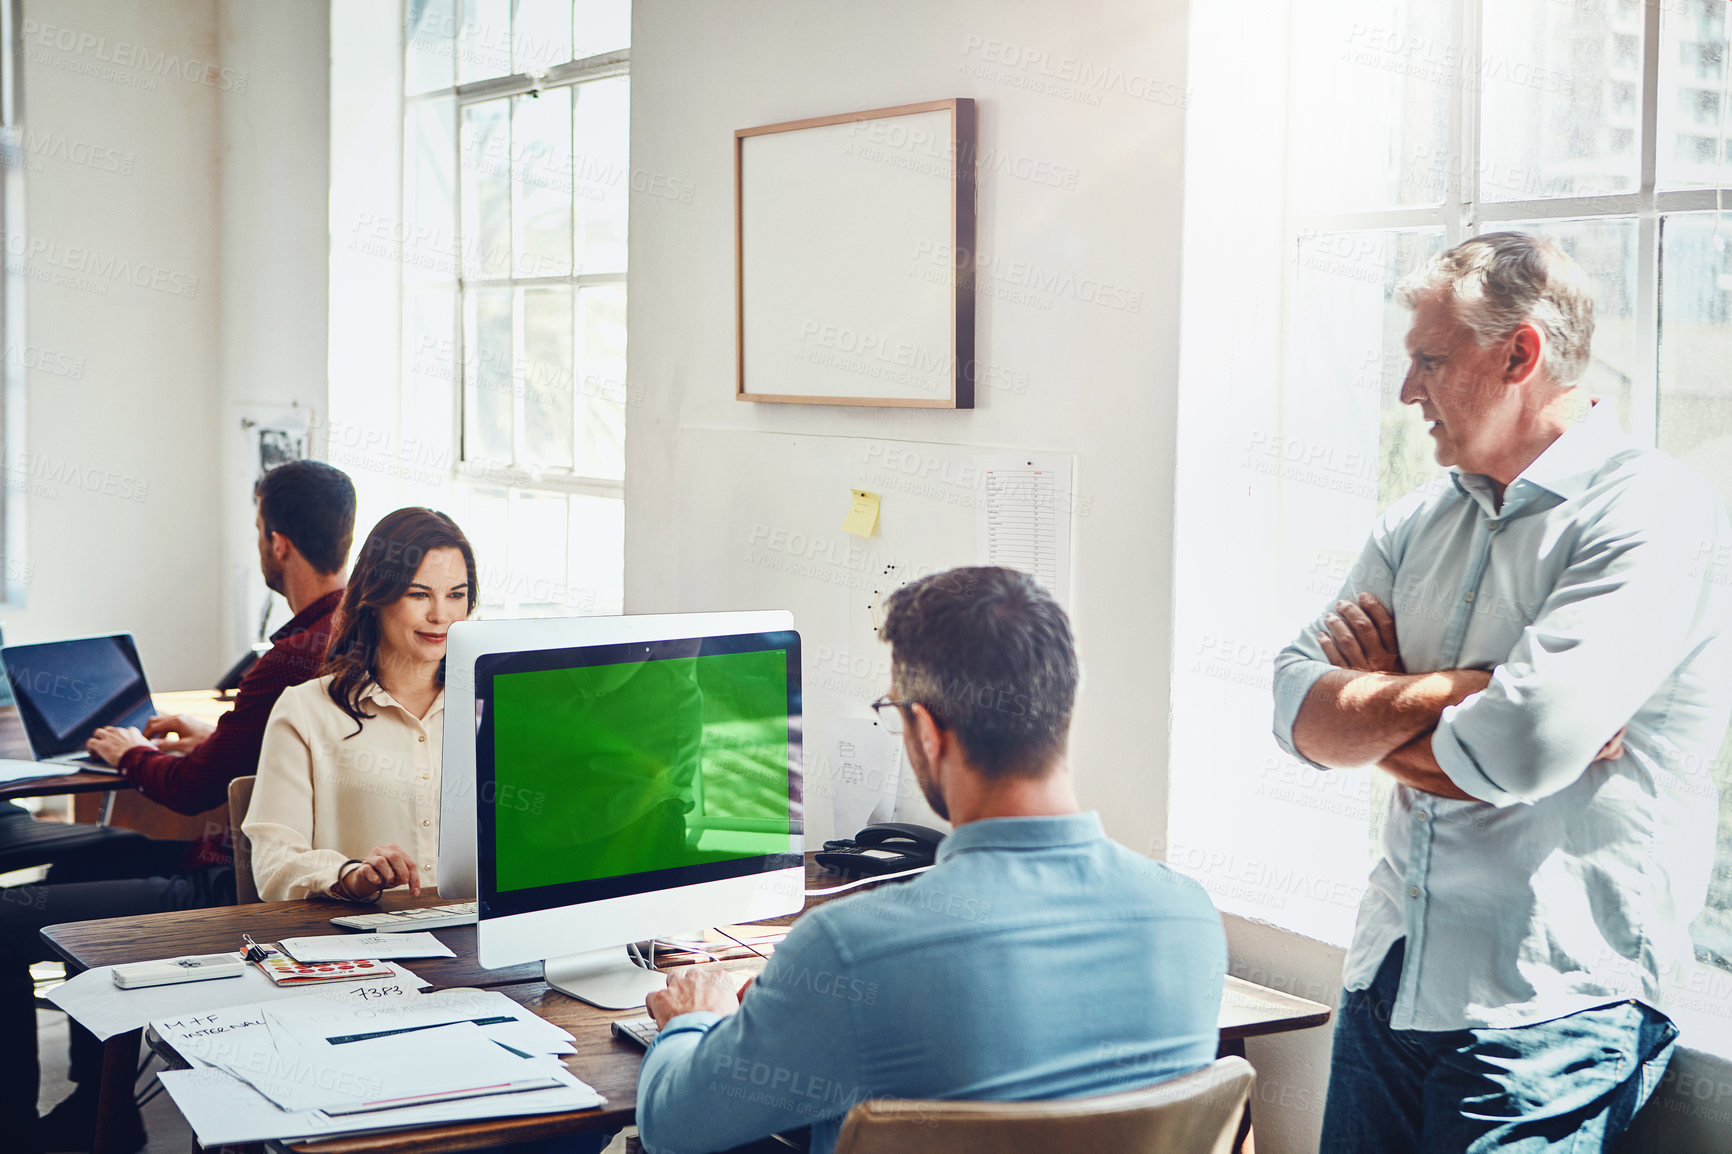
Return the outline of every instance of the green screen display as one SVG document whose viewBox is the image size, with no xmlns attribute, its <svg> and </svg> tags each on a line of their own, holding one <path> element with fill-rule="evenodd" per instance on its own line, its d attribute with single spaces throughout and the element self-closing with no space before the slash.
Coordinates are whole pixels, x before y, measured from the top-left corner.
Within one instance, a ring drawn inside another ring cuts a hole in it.
<svg viewBox="0 0 1732 1154">
<path fill-rule="evenodd" d="M 787 654 L 769 650 L 494 675 L 492 683 L 496 889 L 502 892 L 789 852 L 791 834 Z"/>
</svg>

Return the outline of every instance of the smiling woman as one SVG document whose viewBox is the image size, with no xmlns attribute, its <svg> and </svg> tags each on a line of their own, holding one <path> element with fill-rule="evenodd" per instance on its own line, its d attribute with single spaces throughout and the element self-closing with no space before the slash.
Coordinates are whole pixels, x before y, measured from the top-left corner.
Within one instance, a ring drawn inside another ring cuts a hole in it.
<svg viewBox="0 0 1732 1154">
<path fill-rule="evenodd" d="M 472 612 L 477 585 L 474 552 L 451 518 L 427 508 L 405 508 L 384 517 L 365 540 L 340 607 L 323 677 L 284 693 L 267 726 L 255 790 L 243 829 L 252 842 L 256 885 L 265 901 L 319 896 L 371 902 L 385 889 L 405 884 L 414 896 L 433 886 L 438 832 L 444 668 L 447 629 Z"/>
</svg>

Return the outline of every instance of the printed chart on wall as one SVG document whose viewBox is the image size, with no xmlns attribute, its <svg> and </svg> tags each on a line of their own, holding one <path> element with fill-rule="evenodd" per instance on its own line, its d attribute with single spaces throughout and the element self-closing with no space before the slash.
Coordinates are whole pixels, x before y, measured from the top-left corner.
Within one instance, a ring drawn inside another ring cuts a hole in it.
<svg viewBox="0 0 1732 1154">
<path fill-rule="evenodd" d="M 973 462 L 979 472 L 982 498 L 977 506 L 977 551 L 980 564 L 1004 566 L 1031 574 L 1063 604 L 1068 605 L 1070 591 L 1074 456 L 1058 454 L 977 455 Z"/>
</svg>

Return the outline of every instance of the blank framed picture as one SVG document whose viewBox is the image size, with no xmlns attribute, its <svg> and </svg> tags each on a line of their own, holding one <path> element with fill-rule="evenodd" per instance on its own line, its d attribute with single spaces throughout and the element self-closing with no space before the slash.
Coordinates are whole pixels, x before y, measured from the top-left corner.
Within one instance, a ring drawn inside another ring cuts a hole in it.
<svg viewBox="0 0 1732 1154">
<path fill-rule="evenodd" d="M 737 399 L 758 402 L 972 409 L 974 405 L 974 289 L 976 112 L 973 100 L 958 98 L 739 129 L 735 134 Z"/>
</svg>

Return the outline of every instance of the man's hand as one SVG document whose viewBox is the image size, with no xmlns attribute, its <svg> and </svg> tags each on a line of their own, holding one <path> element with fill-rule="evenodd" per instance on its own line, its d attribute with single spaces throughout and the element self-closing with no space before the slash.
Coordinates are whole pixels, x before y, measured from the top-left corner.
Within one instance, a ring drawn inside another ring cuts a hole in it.
<svg viewBox="0 0 1732 1154">
<path fill-rule="evenodd" d="M 1395 622 L 1391 611 L 1372 593 L 1360 593 L 1356 602 L 1337 601 L 1334 612 L 1325 617 L 1326 633 L 1318 635 L 1318 641 L 1326 658 L 1336 667 L 1355 671 L 1402 674 L 1406 671 L 1399 653 Z"/>
<path fill-rule="evenodd" d="M 1596 756 L 1594 760 L 1619 760 L 1624 754 L 1623 739 L 1627 732 L 1627 726 L 1619 729 Z"/>
<path fill-rule="evenodd" d="M 98 728 L 86 744 L 87 750 L 111 766 L 118 766 L 121 758 L 129 749 L 140 746 L 155 749 L 154 745 L 135 727 L 112 727 Z"/>
<path fill-rule="evenodd" d="M 729 972 L 715 966 L 689 966 L 669 972 L 667 988 L 650 993 L 645 1004 L 660 1029 L 675 1017 L 692 1012 L 710 1012 L 725 1016 L 738 1010 L 745 989 L 736 990 L 736 980 Z"/>
<path fill-rule="evenodd" d="M 338 897 L 365 902 L 375 900 L 384 890 L 400 885 L 407 885 L 411 896 L 419 896 L 421 892 L 418 866 L 398 845 L 392 843 L 376 847 L 357 866 L 344 875 L 332 890 Z"/>
<path fill-rule="evenodd" d="M 143 737 L 152 740 L 159 751 L 185 755 L 193 751 L 215 731 L 213 724 L 184 715 L 160 715 L 149 718 L 143 729 Z M 167 739 L 168 734 L 175 734 L 175 739 Z"/>
</svg>

